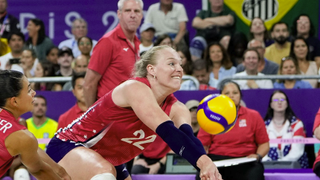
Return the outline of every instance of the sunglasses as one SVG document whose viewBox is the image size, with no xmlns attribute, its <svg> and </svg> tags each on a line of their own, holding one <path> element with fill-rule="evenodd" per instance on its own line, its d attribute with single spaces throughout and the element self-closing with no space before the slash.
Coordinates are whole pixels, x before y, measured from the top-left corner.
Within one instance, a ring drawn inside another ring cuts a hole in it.
<svg viewBox="0 0 320 180">
<path fill-rule="evenodd" d="M 282 98 L 278 99 L 272 99 L 273 102 L 282 102 L 287 100 L 283 98 Z"/>
</svg>

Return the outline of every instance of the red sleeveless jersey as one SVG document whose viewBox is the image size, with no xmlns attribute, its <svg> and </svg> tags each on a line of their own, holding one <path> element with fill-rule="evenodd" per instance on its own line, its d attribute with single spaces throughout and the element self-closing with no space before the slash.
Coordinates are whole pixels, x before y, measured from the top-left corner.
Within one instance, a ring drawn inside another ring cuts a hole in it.
<svg viewBox="0 0 320 180">
<path fill-rule="evenodd" d="M 65 128 L 58 131 L 56 137 L 64 141 L 70 140 L 71 142 L 75 142 L 84 146 L 92 149 L 99 153 L 107 160 L 115 166 L 125 163 L 141 153 L 147 146 L 155 140 L 156 136 L 155 132 L 149 128 L 139 119 L 131 108 L 123 108 L 115 105 L 111 98 L 113 90 L 102 97 L 81 116 L 70 124 Z M 165 100 L 161 106 L 162 110 L 168 115 L 169 115 L 173 104 L 178 100 L 171 93 Z M 145 78 L 131 78 L 134 80 L 140 81 L 150 87 L 149 81 Z"/>
<path fill-rule="evenodd" d="M 15 157 L 11 156 L 9 152 L 7 150 L 5 144 L 5 139 L 12 133 L 19 130 L 25 129 L 27 128 L 23 126 L 18 123 L 18 122 L 12 114 L 5 110 L 0 108 L 0 177 L 2 177 L 7 171 L 10 167 Z"/>
</svg>

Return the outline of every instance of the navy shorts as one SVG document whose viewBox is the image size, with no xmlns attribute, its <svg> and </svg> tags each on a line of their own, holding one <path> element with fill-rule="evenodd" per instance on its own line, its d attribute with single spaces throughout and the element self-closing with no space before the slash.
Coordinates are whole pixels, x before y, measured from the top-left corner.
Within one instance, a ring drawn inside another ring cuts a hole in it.
<svg viewBox="0 0 320 180">
<path fill-rule="evenodd" d="M 68 152 L 77 147 L 78 147 L 83 145 L 76 143 L 68 141 L 63 141 L 55 137 L 53 137 L 49 143 L 47 147 L 46 153 L 56 162 L 58 163 Z M 126 179 L 129 175 L 129 173 L 124 163 L 123 165 L 115 166 L 115 168 L 117 172 L 117 180 L 122 180 Z"/>
</svg>

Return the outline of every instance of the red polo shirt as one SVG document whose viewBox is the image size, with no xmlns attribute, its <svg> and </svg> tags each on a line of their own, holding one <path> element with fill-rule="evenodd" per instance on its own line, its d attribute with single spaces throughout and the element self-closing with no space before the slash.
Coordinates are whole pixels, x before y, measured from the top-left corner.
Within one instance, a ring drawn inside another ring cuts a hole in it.
<svg viewBox="0 0 320 180">
<path fill-rule="evenodd" d="M 102 76 L 98 84 L 97 91 L 97 99 L 98 99 L 118 85 L 131 77 L 135 62 L 140 59 L 139 52 L 139 47 L 140 41 L 135 35 L 134 41 L 135 49 L 127 39 L 122 30 L 119 24 L 115 29 L 105 34 L 98 42 L 93 51 L 88 68 L 99 73 Z"/>
<path fill-rule="evenodd" d="M 84 111 L 83 111 L 79 108 L 78 104 L 76 104 L 67 111 L 61 115 L 60 116 L 58 122 L 58 129 L 63 128 L 67 126 L 69 124 L 74 120 L 78 118 L 78 117 L 84 113 Z"/>
</svg>

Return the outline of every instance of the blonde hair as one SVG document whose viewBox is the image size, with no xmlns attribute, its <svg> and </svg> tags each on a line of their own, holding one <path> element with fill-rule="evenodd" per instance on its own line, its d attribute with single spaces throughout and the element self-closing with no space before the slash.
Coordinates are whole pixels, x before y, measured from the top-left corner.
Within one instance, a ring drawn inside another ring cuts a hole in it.
<svg viewBox="0 0 320 180">
<path fill-rule="evenodd" d="M 157 58 L 159 54 L 157 52 L 164 49 L 168 48 L 173 49 L 169 46 L 165 45 L 163 46 L 156 46 L 145 52 L 142 56 L 140 60 L 135 63 L 134 76 L 137 77 L 146 77 L 148 73 L 147 68 L 148 64 L 155 65 L 157 64 Z"/>
</svg>

